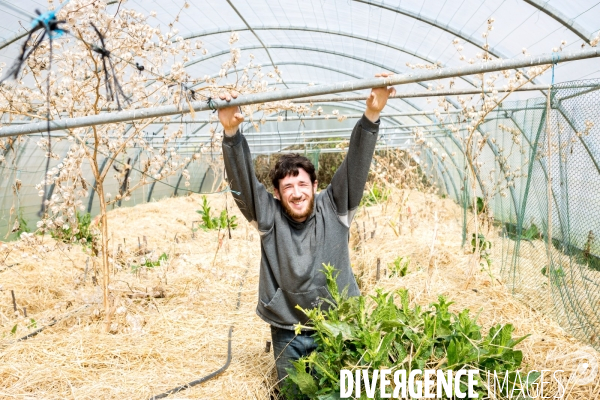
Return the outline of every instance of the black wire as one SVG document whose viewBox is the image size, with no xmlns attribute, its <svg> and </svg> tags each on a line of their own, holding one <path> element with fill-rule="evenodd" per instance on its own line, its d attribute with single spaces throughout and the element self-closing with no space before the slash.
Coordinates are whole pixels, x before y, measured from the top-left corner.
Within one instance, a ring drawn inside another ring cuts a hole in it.
<svg viewBox="0 0 600 400">
<path fill-rule="evenodd" d="M 209 108 L 209 109 L 213 110 L 213 112 L 217 110 L 215 106 L 215 104 L 212 98 L 212 97 L 209 96 L 207 99 L 207 104 Z"/>
<path fill-rule="evenodd" d="M 59 322 L 63 320 L 84 309 L 89 307 L 89 304 L 87 304 L 82 307 L 74 311 L 69 313 L 58 319 L 53 319 L 50 323 L 35 330 L 25 335 L 18 339 L 17 338 L 17 342 L 27 340 L 37 335 L 46 329 L 53 326 Z"/>
<path fill-rule="evenodd" d="M 101 47 L 95 45 L 91 45 L 92 50 L 101 56 L 104 75 L 105 86 L 107 91 L 107 98 L 111 101 L 116 100 L 118 110 L 122 110 L 121 104 L 119 98 L 120 94 L 129 105 L 131 101 L 130 98 L 125 95 L 121 86 L 118 81 L 115 71 L 114 64 L 112 63 L 111 52 L 107 50 L 105 45 L 104 36 L 94 24 L 90 23 L 97 35 L 101 44 Z M 136 63 L 136 67 L 140 72 L 145 68 L 141 67 Z M 109 73 L 109 66 L 113 76 Z"/>
<path fill-rule="evenodd" d="M 234 323 L 229 327 L 228 338 L 228 343 L 227 358 L 225 363 L 222 367 L 215 371 L 198 379 L 174 388 L 157 395 L 152 396 L 149 400 L 152 400 L 165 398 L 172 394 L 174 394 L 205 382 L 223 373 L 229 366 L 231 361 L 232 337 L 234 327 Z M 239 310 L 241 302 L 241 294 L 244 282 L 250 266 L 249 264 L 240 282 L 240 285 L 237 297 L 237 302 L 235 311 Z"/>
</svg>

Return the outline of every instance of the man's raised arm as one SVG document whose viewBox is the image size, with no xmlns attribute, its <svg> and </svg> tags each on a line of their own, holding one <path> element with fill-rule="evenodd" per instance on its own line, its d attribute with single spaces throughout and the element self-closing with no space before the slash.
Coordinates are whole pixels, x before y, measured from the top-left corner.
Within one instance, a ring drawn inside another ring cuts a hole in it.
<svg viewBox="0 0 600 400">
<path fill-rule="evenodd" d="M 361 201 L 377 139 L 379 127 L 379 116 L 386 104 L 389 96 L 393 96 L 396 92 L 394 88 L 381 87 L 372 89 L 371 93 L 366 102 L 366 110 L 363 116 L 357 123 L 351 135 L 348 152 L 346 157 L 332 179 L 329 194 L 334 204 L 339 218 L 348 227 Z M 375 77 L 387 77 L 389 74 L 379 74 Z"/>
<path fill-rule="evenodd" d="M 222 148 L 227 179 L 231 189 L 239 194 L 233 193 L 234 198 L 240 210 L 248 221 L 254 225 L 260 231 L 268 231 L 271 227 L 274 220 L 275 200 L 258 180 L 255 175 L 251 153 L 247 141 L 239 131 L 238 127 L 245 119 L 236 106 L 219 109 L 219 119 L 224 129 Z M 237 93 L 222 93 L 220 98 L 228 101 L 237 97 Z"/>
</svg>

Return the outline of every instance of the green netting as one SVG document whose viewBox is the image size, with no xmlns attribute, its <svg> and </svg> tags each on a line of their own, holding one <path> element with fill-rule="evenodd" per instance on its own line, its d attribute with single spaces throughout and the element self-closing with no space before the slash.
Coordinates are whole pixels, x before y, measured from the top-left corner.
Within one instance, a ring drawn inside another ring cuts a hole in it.
<svg viewBox="0 0 600 400">
<path fill-rule="evenodd" d="M 597 336 L 600 332 L 600 247 L 596 238 L 600 233 L 600 148 L 598 144 L 600 133 L 599 81 L 572 82 L 554 86 L 551 93 L 549 111 L 535 138 L 531 136 L 533 145 L 529 154 L 530 171 L 514 233 L 515 239 L 512 262 L 505 270 L 511 278 L 510 283 L 515 292 L 532 302 L 536 307 L 551 308 L 560 323 L 576 337 L 599 348 L 600 340 Z M 576 87 L 584 83 L 590 87 Z"/>
<path fill-rule="evenodd" d="M 600 81 L 566 82 L 553 87 L 549 98 L 539 98 L 516 102 L 504 102 L 492 118 L 478 126 L 481 146 L 473 158 L 474 182 L 464 152 L 467 132 L 450 133 L 423 147 L 425 169 L 438 186 L 464 208 L 463 244 L 470 248 L 475 228 L 473 213 L 476 204 L 479 212 L 478 234 L 493 242 L 492 249 L 496 260 L 501 260 L 501 275 L 515 296 L 536 309 L 555 317 L 562 326 L 582 341 L 600 348 L 600 232 Z M 458 189 L 452 192 L 450 183 L 440 181 L 440 175 L 449 177 Z M 439 150 L 448 155 L 455 155 L 446 158 L 437 156 Z"/>
</svg>

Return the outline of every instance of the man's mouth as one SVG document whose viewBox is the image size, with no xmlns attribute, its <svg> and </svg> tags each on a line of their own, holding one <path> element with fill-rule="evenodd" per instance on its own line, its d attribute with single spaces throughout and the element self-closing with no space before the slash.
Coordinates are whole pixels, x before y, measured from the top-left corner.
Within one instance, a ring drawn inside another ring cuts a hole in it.
<svg viewBox="0 0 600 400">
<path fill-rule="evenodd" d="M 298 199 L 296 200 L 291 200 L 290 203 L 294 205 L 297 208 L 301 207 L 303 204 L 305 200 L 303 199 Z"/>
</svg>

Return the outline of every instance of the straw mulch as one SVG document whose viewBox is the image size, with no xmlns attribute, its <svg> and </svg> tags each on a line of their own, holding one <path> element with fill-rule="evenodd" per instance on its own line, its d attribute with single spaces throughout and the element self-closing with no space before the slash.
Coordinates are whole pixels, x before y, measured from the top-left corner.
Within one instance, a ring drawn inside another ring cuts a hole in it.
<svg viewBox="0 0 600 400">
<path fill-rule="evenodd" d="M 275 377 L 273 354 L 265 352 L 265 342 L 271 338 L 268 326 L 255 315 L 260 247 L 258 235 L 243 219 L 229 195 L 208 195 L 213 210 L 221 211 L 227 202 L 229 210 L 238 217 L 239 227 L 230 233 L 198 230 L 192 235 L 192 221 L 198 221 L 201 196 L 170 198 L 158 202 L 112 210 L 109 215 L 109 254 L 114 262 L 111 275 L 113 323 L 109 334 L 103 332 L 102 292 L 92 281 L 100 265 L 91 258 L 85 271 L 89 250 L 56 242 L 48 237 L 34 237 L 0 246 L 0 398 L 143 399 L 199 378 L 219 369 L 226 362 L 228 330 L 234 325 L 231 365 L 220 376 L 169 398 L 245 398 L 268 399 L 274 394 Z M 470 308 L 474 314 L 481 310 L 479 320 L 485 329 L 496 323 L 514 323 L 517 335 L 532 334 L 522 345 L 527 368 L 573 371 L 574 365 L 567 355 L 582 350 L 600 356 L 568 335 L 548 316 L 542 315 L 514 299 L 498 278 L 499 274 L 482 272 L 462 248 L 460 208 L 450 201 L 417 192 L 396 191 L 387 203 L 361 211 L 352 230 L 352 262 L 365 295 L 380 286 L 388 290 L 408 287 L 413 301 L 426 305 L 442 293 L 454 301 L 455 309 Z M 565 399 L 594 399 L 600 391 L 597 380 L 591 385 L 570 387 Z M 411 257 L 408 276 L 390 278 L 388 265 L 398 255 Z M 142 256 L 153 259 L 165 252 L 169 261 L 155 268 L 132 268 L 131 264 Z M 29 340 L 17 342 L 17 338 L 51 322 L 55 319 L 60 321 Z M 13 312 L 11 289 L 15 294 L 19 312 Z M 377 257 L 380 261 L 380 280 L 376 275 Z M 397 202 L 408 195 L 408 201 L 401 207 Z M 402 233 L 397 229 L 401 213 Z M 28 319 L 23 317 L 23 306 L 27 309 Z"/>
</svg>

